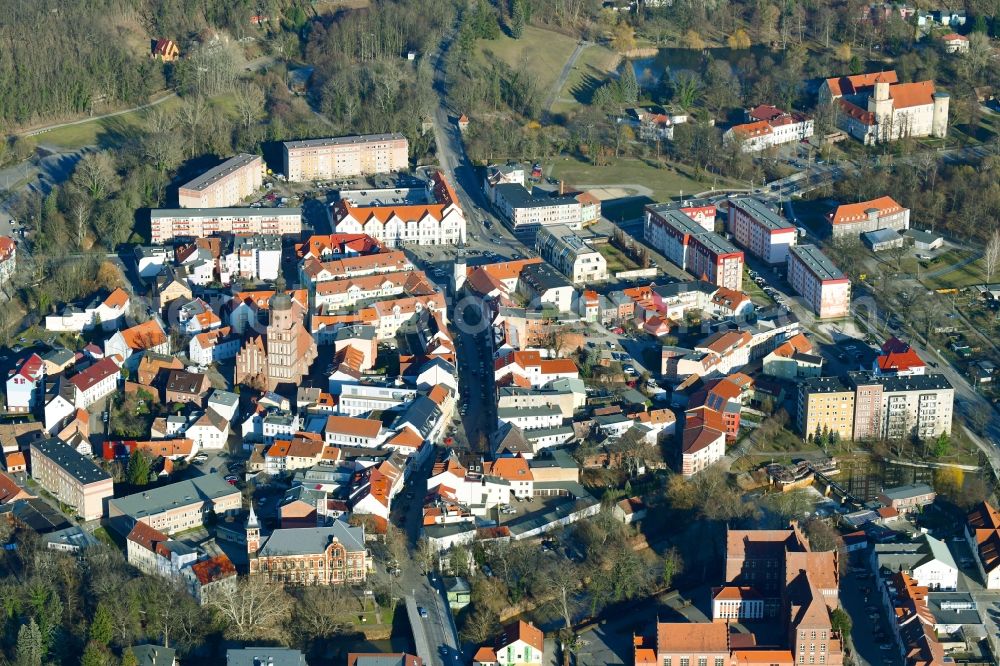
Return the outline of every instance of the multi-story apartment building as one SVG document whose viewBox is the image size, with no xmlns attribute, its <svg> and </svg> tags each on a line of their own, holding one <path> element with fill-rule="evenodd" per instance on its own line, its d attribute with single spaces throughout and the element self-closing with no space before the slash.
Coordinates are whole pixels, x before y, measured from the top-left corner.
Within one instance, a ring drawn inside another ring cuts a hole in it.
<svg viewBox="0 0 1000 666">
<path fill-rule="evenodd" d="M 224 233 L 247 234 L 297 235 L 301 233 L 301 208 L 182 208 L 180 209 L 155 209 L 150 212 L 151 232 L 151 242 L 155 244 L 164 244 L 176 238 L 192 238 L 205 237 Z"/>
<path fill-rule="evenodd" d="M 363 527 L 352 527 L 341 521 L 335 521 L 328 527 L 277 529 L 267 536 L 262 538 L 256 516 L 251 509 L 247 527 L 247 550 L 250 561 L 250 575 L 272 582 L 294 585 L 336 585 L 358 583 L 365 581 L 369 567 Z"/>
<path fill-rule="evenodd" d="M 679 202 L 671 202 L 655 204 L 649 204 L 645 206 L 645 227 L 647 231 L 646 240 L 650 240 L 648 233 L 653 222 L 652 218 L 662 218 L 665 211 L 674 210 L 681 212 L 694 221 L 706 231 L 715 231 L 715 224 L 717 213 L 717 205 L 707 200 L 697 199 L 695 200 L 686 200 Z M 659 219 L 656 224 L 663 224 L 663 220 Z"/>
<path fill-rule="evenodd" d="M 85 520 L 95 520 L 103 515 L 105 499 L 113 496 L 113 481 L 110 475 L 69 445 L 56 438 L 33 441 L 30 445 L 31 477 L 60 502 L 74 509 Z"/>
<path fill-rule="evenodd" d="M 336 409 L 339 414 L 346 416 L 358 416 L 375 411 L 382 412 L 389 410 L 410 402 L 416 397 L 418 391 L 406 387 L 381 385 L 373 383 L 340 384 Z"/>
<path fill-rule="evenodd" d="M 797 425 L 804 436 L 835 432 L 843 439 L 865 440 L 886 439 L 904 439 L 914 436 L 924 439 L 931 439 L 943 434 L 950 434 L 953 412 L 954 389 L 943 375 L 882 376 L 866 372 L 851 372 L 845 377 L 816 377 L 804 379 L 799 385 Z"/>
<path fill-rule="evenodd" d="M 214 208 L 234 206 L 261 188 L 263 183 L 264 163 L 260 156 L 243 153 L 229 159 L 181 186 L 178 191 L 178 203 L 181 208 Z"/>
<path fill-rule="evenodd" d="M 790 248 L 796 245 L 797 237 L 797 228 L 757 198 L 749 197 L 740 197 L 729 200 L 728 228 L 737 242 L 752 254 L 773 265 L 785 263 Z"/>
<path fill-rule="evenodd" d="M 825 216 L 831 229 L 831 235 L 835 237 L 853 235 L 885 229 L 893 229 L 901 233 L 909 228 L 910 210 L 903 207 L 888 195 L 876 199 L 852 204 L 840 205 Z"/>
<path fill-rule="evenodd" d="M 276 280 L 280 271 L 282 250 L 282 240 L 280 236 L 267 234 L 256 234 L 252 235 L 225 236 L 223 247 L 218 260 L 220 281 L 228 286 L 235 277 L 252 280 L 269 281 Z"/>
<path fill-rule="evenodd" d="M 581 228 L 583 217 L 582 205 L 578 197 L 570 195 L 552 196 L 536 196 L 519 184 L 502 183 L 493 187 L 493 198 L 497 207 L 516 230 L 558 225 L 565 225 L 575 229 Z"/>
<path fill-rule="evenodd" d="M 851 286 L 850 279 L 832 263 L 815 245 L 808 244 L 790 248 L 787 257 L 787 279 L 794 291 L 804 298 L 814 313 L 820 318 L 840 318 L 848 316 L 850 308 Z"/>
<path fill-rule="evenodd" d="M 856 390 L 854 439 L 904 439 L 914 436 L 924 439 L 931 439 L 943 434 L 950 434 L 953 412 L 954 390 L 949 381 L 942 374 L 898 376 L 879 376 L 865 372 L 854 372 L 848 374 L 848 381 Z"/>
<path fill-rule="evenodd" d="M 405 245 L 451 245 L 464 243 L 466 238 L 466 223 L 465 216 L 454 190 L 441 171 L 436 171 L 427 186 L 427 197 L 431 203 L 421 204 L 355 206 L 349 199 L 343 198 L 332 206 L 329 211 L 332 225 L 338 234 L 365 234 L 390 247 Z"/>
<path fill-rule="evenodd" d="M 408 169 L 408 140 L 401 133 L 351 136 L 285 142 L 283 146 L 285 175 L 289 181 L 300 181 L 334 179 L 361 175 L 380 174 Z"/>
<path fill-rule="evenodd" d="M 737 291 L 741 291 L 744 254 L 721 236 L 713 232 L 705 231 L 704 227 L 679 209 L 655 210 L 646 208 L 645 239 L 672 262 L 696 276 L 716 285 Z"/>
<path fill-rule="evenodd" d="M 581 235 L 566 225 L 557 225 L 539 229 L 536 239 L 536 248 L 540 256 L 577 285 L 606 280 L 608 276 L 607 263 L 603 255 L 597 250 Z"/>
<path fill-rule="evenodd" d="M 206 517 L 211 514 L 223 514 L 241 509 L 242 497 L 239 489 L 228 483 L 219 475 L 209 474 L 147 490 L 127 496 L 108 500 L 107 516 L 109 524 L 121 534 L 127 535 L 139 521 L 167 535 L 202 526 Z"/>
<path fill-rule="evenodd" d="M 852 440 L 854 436 L 855 389 L 840 377 L 809 377 L 799 383 L 797 410 L 797 425 L 800 433 L 805 437 L 835 432 L 842 440 Z"/>
</svg>

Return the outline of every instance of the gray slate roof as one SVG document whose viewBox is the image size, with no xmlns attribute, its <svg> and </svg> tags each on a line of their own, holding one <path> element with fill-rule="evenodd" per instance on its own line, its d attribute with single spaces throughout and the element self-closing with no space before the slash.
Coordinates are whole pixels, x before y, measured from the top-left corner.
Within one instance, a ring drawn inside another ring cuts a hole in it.
<svg viewBox="0 0 1000 666">
<path fill-rule="evenodd" d="M 365 551 L 364 540 L 364 529 L 360 527 L 352 527 L 342 522 L 336 521 L 329 527 L 278 529 L 271 533 L 259 552 L 259 556 L 286 556 L 318 554 L 325 550 L 334 537 L 345 546 L 349 552 Z"/>
</svg>

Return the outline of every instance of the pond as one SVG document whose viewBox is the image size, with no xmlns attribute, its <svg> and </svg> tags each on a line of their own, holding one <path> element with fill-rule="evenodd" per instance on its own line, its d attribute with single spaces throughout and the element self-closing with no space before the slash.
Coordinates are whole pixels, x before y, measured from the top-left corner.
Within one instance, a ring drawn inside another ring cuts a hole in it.
<svg viewBox="0 0 1000 666">
<path fill-rule="evenodd" d="M 656 56 L 634 59 L 632 64 L 640 85 L 647 88 L 655 86 L 665 74 L 671 75 L 684 69 L 699 71 L 707 58 L 726 61 L 735 67 L 739 62 L 747 58 L 756 60 L 765 55 L 776 59 L 781 56 L 766 46 L 759 45 L 747 49 L 735 50 L 727 47 L 709 48 L 702 51 L 683 48 L 661 48 Z"/>
</svg>

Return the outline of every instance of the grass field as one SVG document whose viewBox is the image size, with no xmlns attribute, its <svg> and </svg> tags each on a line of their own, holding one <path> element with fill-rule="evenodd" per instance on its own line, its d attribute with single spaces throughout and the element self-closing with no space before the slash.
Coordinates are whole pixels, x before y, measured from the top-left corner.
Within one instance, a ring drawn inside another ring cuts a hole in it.
<svg viewBox="0 0 1000 666">
<path fill-rule="evenodd" d="M 929 289 L 954 288 L 960 288 L 983 283 L 986 279 L 982 258 L 978 258 L 970 263 L 959 265 L 970 258 L 970 253 L 958 250 L 952 250 L 941 255 L 931 262 L 928 268 L 922 268 L 919 275 L 920 282 Z M 937 271 L 953 265 L 957 266 L 954 270 L 932 277 L 927 277 L 927 273 Z"/>
<path fill-rule="evenodd" d="M 182 103 L 179 98 L 173 97 L 153 107 L 110 117 L 63 127 L 39 134 L 34 137 L 38 144 L 71 150 L 92 145 L 111 147 L 136 134 L 145 120 L 153 112 L 175 113 Z M 232 96 L 228 93 L 211 99 L 215 111 L 233 115 L 234 111 Z"/>
<path fill-rule="evenodd" d="M 565 113 L 574 109 L 585 103 L 589 103 L 594 90 L 607 78 L 608 74 L 615 70 L 620 60 L 620 56 L 606 47 L 598 45 L 592 45 L 584 49 L 571 71 L 565 83 L 558 92 L 551 110 L 552 113 Z"/>
<path fill-rule="evenodd" d="M 577 187 L 604 187 L 621 189 L 620 196 L 609 197 L 615 199 L 627 198 L 633 201 L 638 212 L 645 203 L 664 201 L 683 193 L 688 195 L 716 188 L 745 186 L 745 184 L 720 178 L 703 179 L 695 175 L 690 167 L 667 162 L 660 168 L 637 159 L 619 159 L 606 166 L 598 166 L 569 157 L 554 160 L 548 175 L 563 180 Z M 605 201 L 605 206 L 615 206 L 613 202 Z"/>
<path fill-rule="evenodd" d="M 516 40 L 503 33 L 497 40 L 480 40 L 478 58 L 484 64 L 488 62 L 487 52 L 513 68 L 519 67 L 522 61 L 526 62 L 527 69 L 538 89 L 540 96 L 546 98 L 576 46 L 576 41 L 573 37 L 531 26 L 526 26 L 521 39 Z"/>
</svg>

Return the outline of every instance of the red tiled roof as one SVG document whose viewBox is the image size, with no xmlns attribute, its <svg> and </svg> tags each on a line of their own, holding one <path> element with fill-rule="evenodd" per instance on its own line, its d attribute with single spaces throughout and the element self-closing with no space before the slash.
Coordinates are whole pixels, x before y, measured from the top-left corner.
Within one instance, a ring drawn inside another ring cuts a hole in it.
<svg viewBox="0 0 1000 666">
<path fill-rule="evenodd" d="M 867 211 L 874 209 L 878 211 L 880 217 L 903 211 L 905 209 L 890 196 L 884 196 L 872 200 L 851 204 L 840 205 L 833 211 L 827 215 L 828 220 L 835 225 L 860 221 L 867 218 Z"/>
<path fill-rule="evenodd" d="M 196 563 L 191 566 L 192 571 L 201 585 L 206 585 L 227 578 L 237 575 L 236 568 L 227 555 L 223 553 L 219 555 Z"/>
<path fill-rule="evenodd" d="M 120 373 L 120 369 L 116 362 L 110 358 L 106 358 L 98 361 L 88 368 L 75 375 L 67 381 L 82 392 L 86 391 L 105 379 L 113 375 Z"/>
<path fill-rule="evenodd" d="M 829 88 L 834 96 L 848 95 L 856 93 L 873 87 L 877 81 L 884 81 L 892 84 L 897 83 L 898 79 L 894 70 L 887 71 L 861 74 L 857 75 L 837 77 L 826 79 Z"/>
</svg>

